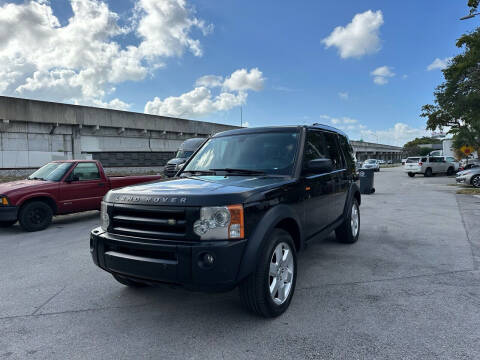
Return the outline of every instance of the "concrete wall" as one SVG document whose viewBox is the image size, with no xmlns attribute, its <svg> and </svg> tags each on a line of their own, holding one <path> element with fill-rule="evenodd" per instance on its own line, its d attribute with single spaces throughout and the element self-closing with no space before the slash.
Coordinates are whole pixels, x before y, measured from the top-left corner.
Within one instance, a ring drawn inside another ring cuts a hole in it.
<svg viewBox="0 0 480 360">
<path fill-rule="evenodd" d="M 0 169 L 36 168 L 52 160 L 71 159 L 98 158 L 115 166 L 140 166 L 135 160 L 152 161 L 149 166 L 162 166 L 173 154 L 184 140 L 194 137 L 207 137 L 215 133 L 236 128 L 228 125 L 113 110 L 32 100 L 0 96 Z M 118 153 L 130 153 L 123 157 Z"/>
</svg>

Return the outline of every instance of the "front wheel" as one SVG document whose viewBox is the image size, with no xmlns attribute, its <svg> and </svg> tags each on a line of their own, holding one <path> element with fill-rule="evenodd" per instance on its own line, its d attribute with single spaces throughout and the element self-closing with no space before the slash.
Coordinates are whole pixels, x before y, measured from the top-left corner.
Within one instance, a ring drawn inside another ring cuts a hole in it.
<svg viewBox="0 0 480 360">
<path fill-rule="evenodd" d="M 26 231 L 32 232 L 42 230 L 48 227 L 52 221 L 53 213 L 52 208 L 46 203 L 42 201 L 32 201 L 22 206 L 19 213 L 19 222 L 21 227 Z"/>
<path fill-rule="evenodd" d="M 424 174 L 425 177 L 430 177 L 434 174 L 433 173 L 431 168 L 427 168 Z"/>
<path fill-rule="evenodd" d="M 447 171 L 447 176 L 452 176 L 455 172 L 455 171 L 453 167 L 449 167 Z"/>
<path fill-rule="evenodd" d="M 415 173 L 409 172 L 408 175 L 410 177 L 414 177 L 415 175 Z"/>
<path fill-rule="evenodd" d="M 474 176 L 473 176 L 471 180 L 471 184 L 476 188 L 480 188 L 480 175 L 476 175 Z"/>
<path fill-rule="evenodd" d="M 356 199 L 353 199 L 351 207 L 344 221 L 335 231 L 337 239 L 338 240 L 343 243 L 351 244 L 356 242 L 358 239 L 360 231 L 360 211 L 358 203 Z"/>
<path fill-rule="evenodd" d="M 280 315 L 287 310 L 294 293 L 296 282 L 297 259 L 293 240 L 290 234 L 284 230 L 280 229 L 275 229 L 264 246 L 258 263 L 253 273 L 246 278 L 239 286 L 240 296 L 243 303 L 249 310 L 264 317 L 275 317 Z"/>
</svg>

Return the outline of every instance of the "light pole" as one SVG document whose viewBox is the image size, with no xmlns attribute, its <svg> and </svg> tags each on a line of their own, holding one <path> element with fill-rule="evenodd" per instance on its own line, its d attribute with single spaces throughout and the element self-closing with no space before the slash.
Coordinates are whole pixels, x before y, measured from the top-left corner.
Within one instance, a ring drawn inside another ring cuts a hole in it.
<svg viewBox="0 0 480 360">
<path fill-rule="evenodd" d="M 474 17 L 478 15 L 480 15 L 480 13 L 472 13 L 474 14 L 470 14 L 460 18 L 460 20 L 466 20 Z"/>
</svg>

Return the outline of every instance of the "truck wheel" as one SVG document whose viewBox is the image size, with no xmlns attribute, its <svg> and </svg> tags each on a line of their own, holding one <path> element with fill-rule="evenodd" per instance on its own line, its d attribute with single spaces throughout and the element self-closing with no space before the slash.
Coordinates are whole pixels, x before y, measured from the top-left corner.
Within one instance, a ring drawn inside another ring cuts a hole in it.
<svg viewBox="0 0 480 360">
<path fill-rule="evenodd" d="M 0 228 L 6 228 L 11 226 L 15 224 L 17 220 L 13 220 L 15 221 L 0 221 Z"/>
<path fill-rule="evenodd" d="M 447 176 L 451 176 L 453 175 L 455 171 L 453 167 L 449 167 L 447 171 Z"/>
<path fill-rule="evenodd" d="M 473 176 L 471 180 L 471 184 L 476 188 L 480 188 L 480 175 L 476 175 L 474 176 Z"/>
<path fill-rule="evenodd" d="M 335 231 L 337 239 L 338 240 L 343 243 L 351 244 L 356 242 L 358 240 L 360 231 L 360 212 L 358 203 L 356 199 L 353 199 L 351 207 L 346 218 L 342 224 Z"/>
<path fill-rule="evenodd" d="M 431 177 L 433 173 L 432 174 L 432 170 L 431 168 L 427 168 L 424 174 L 425 177 Z"/>
<path fill-rule="evenodd" d="M 144 283 L 138 282 L 127 277 L 115 274 L 112 274 L 115 279 L 116 280 L 120 283 L 126 286 L 131 287 L 137 288 L 144 287 L 148 286 L 148 285 Z"/>
<path fill-rule="evenodd" d="M 294 243 L 290 234 L 284 230 L 275 228 L 260 255 L 260 260 L 253 273 L 246 278 L 239 286 L 240 296 L 243 303 L 249 310 L 263 317 L 275 317 L 280 315 L 287 310 L 294 293 L 296 282 L 297 261 Z"/>
<path fill-rule="evenodd" d="M 414 177 L 415 175 L 415 173 L 409 172 L 408 175 L 410 177 Z"/>
<path fill-rule="evenodd" d="M 42 230 L 48 227 L 52 220 L 53 212 L 51 207 L 46 203 L 42 201 L 32 201 L 22 206 L 19 213 L 19 222 L 21 227 L 26 231 L 32 232 Z"/>
</svg>

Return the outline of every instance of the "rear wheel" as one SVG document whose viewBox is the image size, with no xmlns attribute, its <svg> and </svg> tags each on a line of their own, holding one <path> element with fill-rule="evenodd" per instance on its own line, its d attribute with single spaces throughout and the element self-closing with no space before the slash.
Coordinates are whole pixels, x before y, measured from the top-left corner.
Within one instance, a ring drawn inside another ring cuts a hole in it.
<svg viewBox="0 0 480 360">
<path fill-rule="evenodd" d="M 356 199 L 353 199 L 351 206 L 346 218 L 342 224 L 335 231 L 337 239 L 341 242 L 350 244 L 354 243 L 358 240 L 360 229 L 360 212 L 358 203 Z"/>
<path fill-rule="evenodd" d="M 480 175 L 476 175 L 474 176 L 473 176 L 471 180 L 471 184 L 476 188 L 480 188 Z"/>
<path fill-rule="evenodd" d="M 26 231 L 32 232 L 42 230 L 48 227 L 52 220 L 53 215 L 53 211 L 51 207 L 46 203 L 42 201 L 32 201 L 22 206 L 19 213 L 19 222 L 22 228 Z"/>
<path fill-rule="evenodd" d="M 415 173 L 409 172 L 408 175 L 410 177 L 414 177 L 415 175 Z"/>
<path fill-rule="evenodd" d="M 17 220 L 13 220 L 15 221 L 0 221 L 0 228 L 6 228 L 12 226 L 16 223 Z"/>
<path fill-rule="evenodd" d="M 126 286 L 135 288 L 139 288 L 148 286 L 147 284 L 143 283 L 133 280 L 130 278 L 115 274 L 112 274 L 115 279 L 116 280 L 120 283 Z"/>
<path fill-rule="evenodd" d="M 447 171 L 447 176 L 449 176 L 453 175 L 455 171 L 453 167 L 449 167 Z"/>
<path fill-rule="evenodd" d="M 431 168 L 427 168 L 424 174 L 425 177 L 431 177 L 433 173 Z"/>
<path fill-rule="evenodd" d="M 240 297 L 244 305 L 251 311 L 259 315 L 266 317 L 275 317 L 281 315 L 288 308 L 294 293 L 296 282 L 296 272 L 297 266 L 295 249 L 293 240 L 290 234 L 284 230 L 280 229 L 275 229 L 265 245 L 260 256 L 260 260 L 253 273 L 246 278 L 239 286 Z"/>
</svg>

